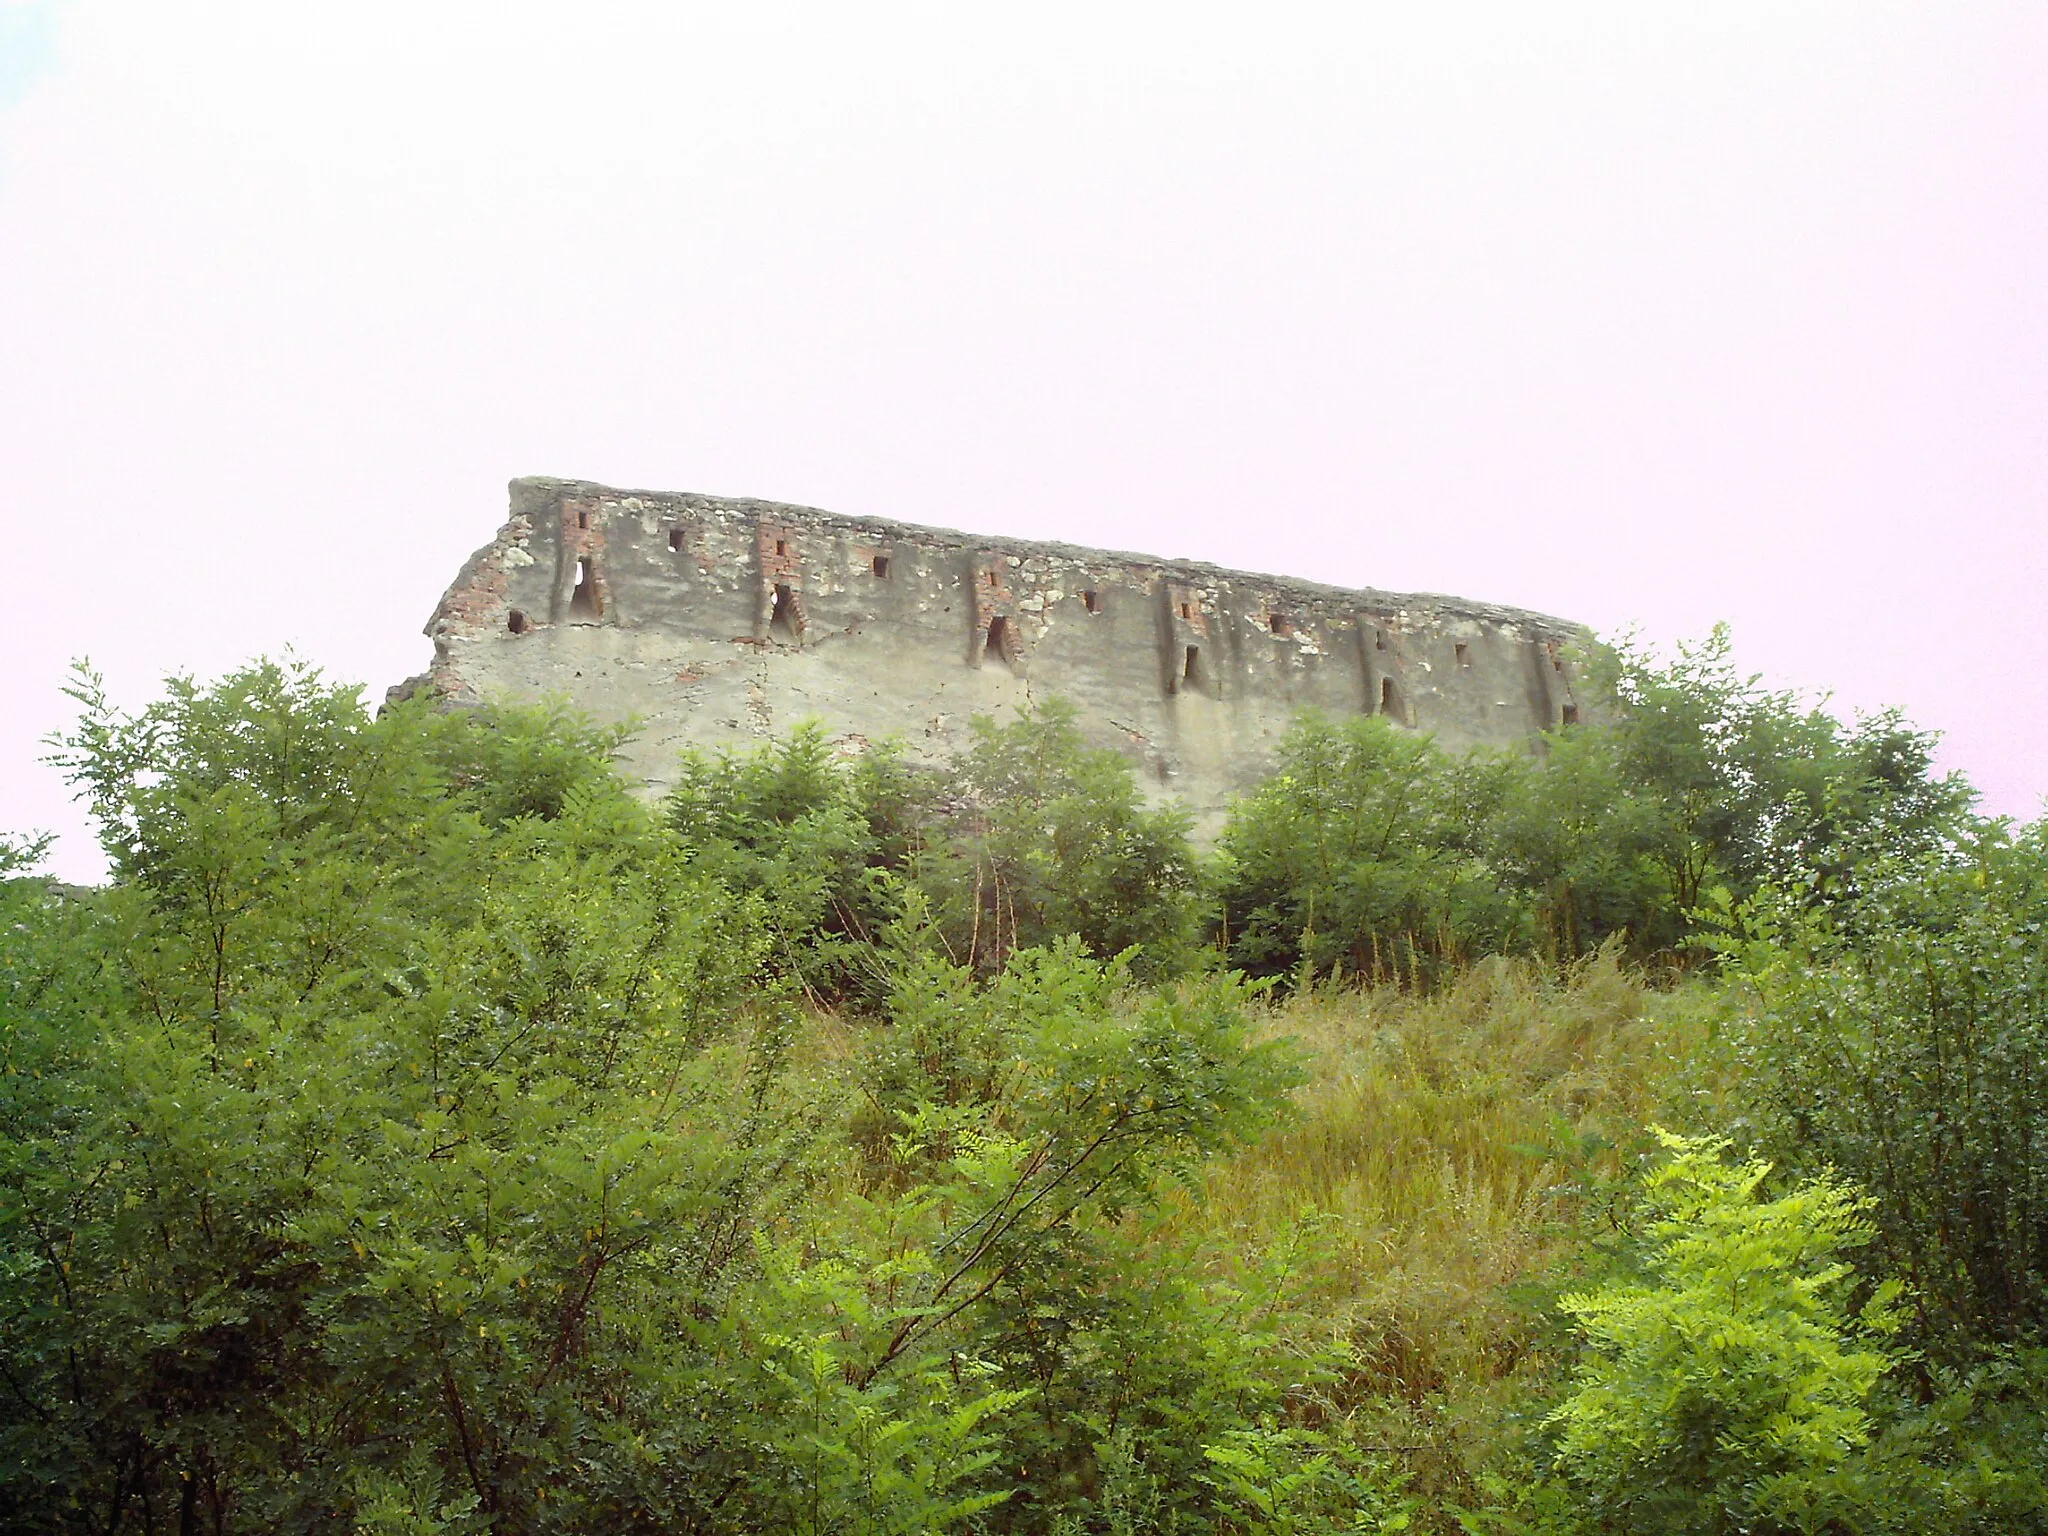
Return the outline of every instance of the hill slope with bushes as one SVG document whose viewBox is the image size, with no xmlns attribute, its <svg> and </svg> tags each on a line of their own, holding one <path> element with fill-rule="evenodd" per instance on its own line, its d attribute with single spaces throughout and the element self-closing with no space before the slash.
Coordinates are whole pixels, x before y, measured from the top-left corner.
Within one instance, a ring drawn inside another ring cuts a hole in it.
<svg viewBox="0 0 2048 1536">
<path fill-rule="evenodd" d="M 57 751 L 98 818 L 113 878 L 88 892 L 37 879 L 32 839 L 7 844 L 0 907 L 0 1531 L 514 1533 L 2034 1532 L 2048 1527 L 2048 938 L 2044 832 L 1974 817 L 1968 785 L 1931 770 L 1931 740 L 1891 715 L 1847 725 L 1734 674 L 1720 634 L 1665 665 L 1623 647 L 1594 658 L 1614 707 L 1525 753 L 1455 756 L 1380 721 L 1304 719 L 1209 855 L 1053 702 L 978 734 L 955 769 L 922 769 L 886 746 L 848 758 L 811 728 L 750 755 L 690 758 L 662 805 L 640 802 L 611 767 L 618 738 L 558 709 L 364 712 L 358 691 L 270 662 L 122 714 L 80 674 L 81 723 Z"/>
</svg>

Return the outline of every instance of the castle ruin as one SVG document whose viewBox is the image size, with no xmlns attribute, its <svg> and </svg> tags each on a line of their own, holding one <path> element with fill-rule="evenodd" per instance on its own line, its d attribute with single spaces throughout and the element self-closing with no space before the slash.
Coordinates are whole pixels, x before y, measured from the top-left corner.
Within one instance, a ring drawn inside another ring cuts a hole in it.
<svg viewBox="0 0 2048 1536">
<path fill-rule="evenodd" d="M 1558 618 L 1447 597 L 1344 589 L 1184 561 L 961 533 L 748 499 L 616 490 L 584 482 L 534 478 L 511 482 L 511 516 L 447 590 L 427 627 L 436 651 L 424 683 L 454 701 L 564 697 L 600 721 L 641 720 L 623 765 L 657 792 L 671 783 L 682 748 L 755 745 L 815 716 L 848 751 L 894 736 L 923 759 L 947 758 L 967 745 L 969 720 L 1054 694 L 1073 702 L 1090 739 L 1126 753 L 1150 793 L 1178 795 L 1212 832 L 1230 801 L 1269 772 L 1277 743 L 1300 710 L 1381 715 L 1454 746 L 1520 743 L 1578 716 L 1567 646 L 1583 632 Z"/>
</svg>

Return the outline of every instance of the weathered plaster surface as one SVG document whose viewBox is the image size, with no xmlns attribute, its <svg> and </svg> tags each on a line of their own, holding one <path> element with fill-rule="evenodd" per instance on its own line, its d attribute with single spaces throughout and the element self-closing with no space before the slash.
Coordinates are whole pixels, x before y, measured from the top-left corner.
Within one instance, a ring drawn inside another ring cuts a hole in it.
<svg viewBox="0 0 2048 1536">
<path fill-rule="evenodd" d="M 1231 797 L 1257 782 L 1297 711 L 1381 712 L 1452 745 L 1519 742 L 1578 713 L 1565 645 L 1581 631 L 1557 618 L 1453 598 L 1346 589 L 1153 557 L 958 533 L 745 499 L 623 491 L 575 481 L 524 479 L 511 483 L 511 516 L 448 589 L 428 626 L 436 657 L 423 682 L 455 701 L 563 695 L 600 720 L 641 719 L 625 765 L 657 792 L 670 784 L 681 748 L 754 744 L 815 715 L 851 749 L 893 735 L 929 759 L 964 748 L 970 718 L 1056 693 L 1074 702 L 1090 737 L 1131 757 L 1150 793 L 1179 795 L 1212 831 Z"/>
</svg>

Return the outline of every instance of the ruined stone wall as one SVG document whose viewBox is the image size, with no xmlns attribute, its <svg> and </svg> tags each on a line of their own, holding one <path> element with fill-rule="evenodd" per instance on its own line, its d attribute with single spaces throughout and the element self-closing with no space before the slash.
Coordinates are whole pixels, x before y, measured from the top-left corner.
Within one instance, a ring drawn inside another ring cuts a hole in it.
<svg viewBox="0 0 2048 1536">
<path fill-rule="evenodd" d="M 658 792 L 670 782 L 682 747 L 755 744 L 815 715 L 851 749 L 893 735 L 927 758 L 949 756 L 966 745 L 968 720 L 1055 693 L 1073 701 L 1091 738 L 1129 755 L 1150 792 L 1180 795 L 1212 831 L 1230 799 L 1269 771 L 1274 747 L 1300 709 L 1383 714 L 1453 745 L 1521 742 L 1578 714 L 1566 646 L 1580 631 L 1560 619 L 1450 598 L 1347 589 L 1143 556 L 957 533 L 744 499 L 620 491 L 577 481 L 514 480 L 510 518 L 447 591 L 428 626 L 436 656 L 425 681 L 454 700 L 565 696 L 600 720 L 641 719 L 626 765 Z"/>
</svg>

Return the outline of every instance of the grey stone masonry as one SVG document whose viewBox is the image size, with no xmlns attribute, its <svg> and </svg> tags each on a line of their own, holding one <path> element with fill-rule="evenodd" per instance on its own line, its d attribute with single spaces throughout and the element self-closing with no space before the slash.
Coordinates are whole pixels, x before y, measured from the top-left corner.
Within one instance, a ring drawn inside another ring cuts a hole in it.
<svg viewBox="0 0 2048 1536">
<path fill-rule="evenodd" d="M 977 713 L 1005 717 L 1030 699 L 1061 695 L 1076 705 L 1089 738 L 1127 754 L 1150 794 L 1181 797 L 1212 834 L 1231 800 L 1270 770 L 1275 746 L 1300 710 L 1383 714 L 1452 746 L 1522 743 L 1579 715 L 1568 648 L 1584 631 L 1558 618 L 1449 597 L 1344 589 L 1184 561 L 954 532 L 756 500 L 616 490 L 576 480 L 515 479 L 509 518 L 445 593 L 427 628 L 436 649 L 431 671 L 392 692 L 427 686 L 455 702 L 563 697 L 599 720 L 642 722 L 624 764 L 656 793 L 671 783 L 682 748 L 753 745 L 815 716 L 849 753 L 891 736 L 928 760 L 958 753 Z"/>
</svg>

